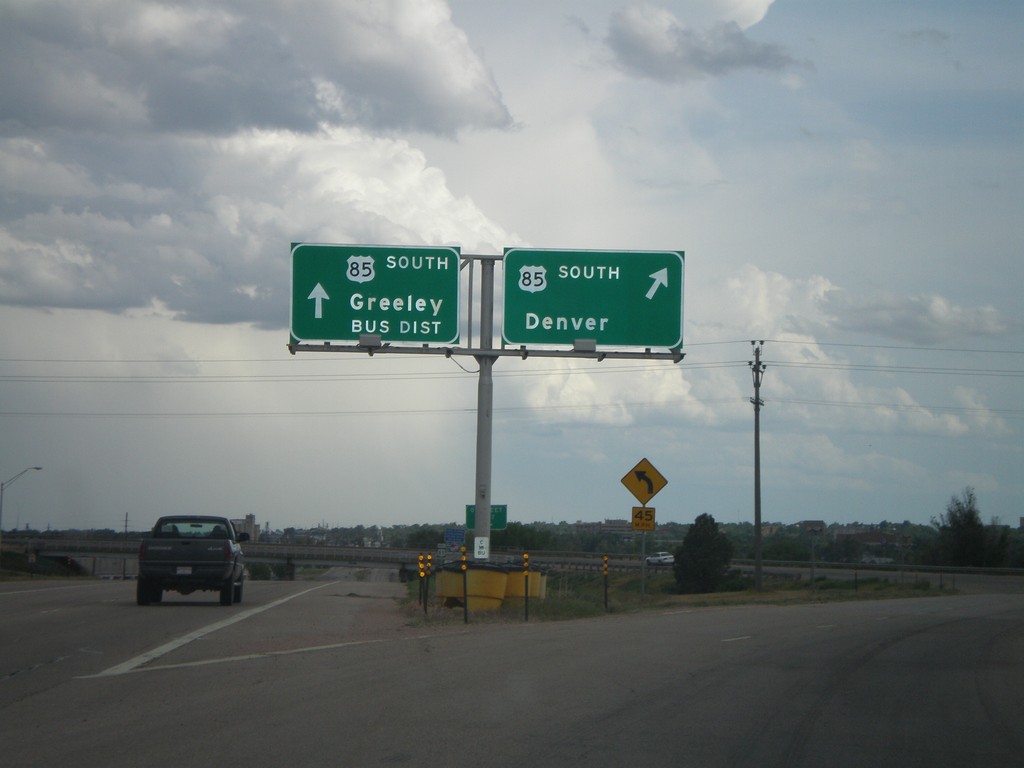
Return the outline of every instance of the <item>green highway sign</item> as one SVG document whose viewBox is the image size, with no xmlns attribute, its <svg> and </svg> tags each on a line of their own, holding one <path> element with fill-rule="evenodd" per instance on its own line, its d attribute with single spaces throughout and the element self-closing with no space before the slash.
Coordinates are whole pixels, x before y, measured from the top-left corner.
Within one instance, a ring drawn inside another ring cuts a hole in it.
<svg viewBox="0 0 1024 768">
<path fill-rule="evenodd" d="M 680 348 L 683 342 L 682 327 L 684 256 L 683 251 L 578 251 L 508 248 L 504 252 L 504 313 L 502 335 L 506 344 L 572 344 L 578 340 L 594 340 L 598 346 L 654 347 Z"/>
<path fill-rule="evenodd" d="M 422 247 L 293 243 L 291 248 L 293 274 L 291 304 L 291 334 L 294 342 L 329 341 L 358 341 L 362 334 L 379 334 L 382 342 L 412 342 L 424 344 L 457 344 L 460 338 L 459 323 L 460 250 L 456 247 Z"/>
<path fill-rule="evenodd" d="M 491 504 L 490 525 L 490 530 L 503 530 L 507 528 L 507 505 L 503 504 Z M 469 530 L 475 528 L 476 516 L 476 504 L 470 504 L 466 506 L 466 526 Z"/>
</svg>

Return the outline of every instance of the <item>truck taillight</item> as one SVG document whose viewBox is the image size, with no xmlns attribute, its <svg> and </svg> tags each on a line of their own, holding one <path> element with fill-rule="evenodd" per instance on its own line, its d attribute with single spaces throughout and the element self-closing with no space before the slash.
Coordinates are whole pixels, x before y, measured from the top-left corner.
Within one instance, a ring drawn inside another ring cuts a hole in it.
<svg viewBox="0 0 1024 768">
<path fill-rule="evenodd" d="M 224 557 L 225 561 L 229 561 L 232 559 L 232 555 L 231 548 L 229 544 L 225 544 L 223 549 L 224 553 Z"/>
<path fill-rule="evenodd" d="M 139 561 L 143 560 L 146 554 L 146 543 L 144 542 L 140 544 L 138 555 Z"/>
</svg>

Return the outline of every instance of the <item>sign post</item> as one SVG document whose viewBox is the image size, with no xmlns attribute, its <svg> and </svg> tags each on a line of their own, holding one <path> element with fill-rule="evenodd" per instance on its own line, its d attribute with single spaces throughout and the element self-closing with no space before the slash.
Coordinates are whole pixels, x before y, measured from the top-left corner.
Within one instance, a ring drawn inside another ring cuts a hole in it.
<svg viewBox="0 0 1024 768">
<path fill-rule="evenodd" d="M 293 274 L 291 304 L 291 333 L 294 344 L 314 341 L 359 341 L 366 336 L 378 336 L 381 344 L 395 342 L 453 344 L 459 341 L 459 293 L 460 253 L 457 247 L 406 247 L 293 243 L 291 249 Z"/>
<path fill-rule="evenodd" d="M 623 484 L 643 506 L 632 508 L 632 529 L 642 531 L 641 564 L 641 594 L 645 596 L 646 576 L 646 532 L 655 530 L 655 509 L 646 506 L 649 501 L 667 485 L 667 481 L 648 459 L 644 458 L 620 480 Z"/>
<path fill-rule="evenodd" d="M 597 346 L 664 347 L 676 350 L 682 346 L 682 310 L 684 254 L 679 251 L 574 251 L 507 248 L 504 259 L 504 319 L 502 333 L 506 344 L 564 344 L 576 346 L 579 340 L 594 342 Z"/>
</svg>

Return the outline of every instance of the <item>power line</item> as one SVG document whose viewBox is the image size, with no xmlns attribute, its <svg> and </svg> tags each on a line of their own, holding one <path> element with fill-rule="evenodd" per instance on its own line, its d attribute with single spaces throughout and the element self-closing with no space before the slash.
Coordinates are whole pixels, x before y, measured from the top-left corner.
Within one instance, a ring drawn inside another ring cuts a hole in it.
<svg viewBox="0 0 1024 768">
<path fill-rule="evenodd" d="M 128 358 L 119 359 L 107 358 L 54 358 L 0 357 L 0 363 L 91 364 L 211 364 L 268 363 L 295 365 L 296 361 L 291 355 L 282 357 L 264 358 Z M 1024 355 L 1024 350 L 986 349 L 963 347 L 937 347 L 889 344 L 874 344 L 812 340 L 776 339 L 765 339 L 766 342 L 782 345 L 908 351 L 961 354 Z M 683 350 L 701 347 L 742 345 L 749 346 L 749 339 L 727 339 L 714 341 L 688 342 Z M 335 356 L 323 357 L 303 357 L 301 362 L 322 364 L 342 362 Z M 363 358 L 355 356 L 346 362 L 355 362 Z"/>
<path fill-rule="evenodd" d="M 52 375 L 30 374 L 0 374 L 0 382 L 21 383 L 56 383 L 121 384 L 130 383 L 153 384 L 323 382 L 356 381 L 371 381 L 457 379 L 468 379 L 473 371 L 420 373 L 412 372 L 390 373 L 307 374 L 196 374 L 140 375 L 136 374 L 110 375 L 56 374 Z M 550 368 L 528 371 L 507 371 L 494 374 L 496 378 L 516 378 L 555 375 L 614 374 L 644 372 L 662 372 L 662 367 L 633 365 L 578 368 Z M 688 366 L 687 370 L 740 367 L 747 363 L 739 361 L 696 363 Z"/>
<path fill-rule="evenodd" d="M 1024 355 L 1024 351 L 1018 350 L 1007 350 L 960 348 L 932 347 L 897 345 L 889 345 L 816 341 L 805 341 L 770 339 L 771 343 L 806 346 L 837 347 L 915 351 L 935 352 L 965 354 Z"/>
<path fill-rule="evenodd" d="M 0 382 L 21 383 L 110 383 L 114 384 L 131 383 L 155 384 L 316 382 L 465 379 L 472 375 L 471 370 L 456 372 L 324 373 L 250 374 L 176 374 L 154 375 L 131 374 L 115 375 L 59 374 L 0 374 Z M 771 361 L 772 367 L 811 370 L 859 371 L 881 373 L 1019 378 L 1024 376 L 1024 370 L 1010 369 L 970 368 L 846 363 Z M 514 378 L 556 375 L 601 375 L 646 372 L 664 372 L 664 368 L 651 365 L 603 366 L 548 368 L 537 370 L 495 372 L 495 378 Z M 702 362 L 684 363 L 672 371 L 691 371 L 743 367 L 748 365 L 747 361 L 710 361 Z"/>
<path fill-rule="evenodd" d="M 810 363 L 779 361 L 774 361 L 771 366 L 778 368 L 815 369 L 830 370 L 851 370 L 875 372 L 944 375 L 988 376 L 995 377 L 1024 377 L 1024 370 L 985 369 L 963 368 L 942 368 L 922 366 L 880 365 L 848 363 Z"/>
<path fill-rule="evenodd" d="M 194 411 L 172 412 L 34 411 L 18 412 L 0 411 L 0 417 L 58 417 L 99 419 L 104 418 L 179 418 L 188 419 L 211 418 L 289 418 L 359 416 L 363 415 L 382 416 L 417 416 L 447 414 L 475 414 L 475 407 L 437 407 L 435 408 L 324 410 L 302 411 Z M 771 404 L 804 405 L 823 407 L 870 409 L 883 409 L 973 415 L 992 415 L 1010 419 L 1024 419 L 1024 409 L 1003 409 L 898 403 L 822 400 L 791 398 L 770 398 L 766 402 Z M 656 401 L 627 401 L 594 403 L 511 406 L 494 407 L 494 411 L 504 413 L 524 413 L 554 411 L 582 411 L 629 408 L 680 408 L 690 404 L 741 403 L 747 398 L 738 397 L 675 399 Z"/>
</svg>

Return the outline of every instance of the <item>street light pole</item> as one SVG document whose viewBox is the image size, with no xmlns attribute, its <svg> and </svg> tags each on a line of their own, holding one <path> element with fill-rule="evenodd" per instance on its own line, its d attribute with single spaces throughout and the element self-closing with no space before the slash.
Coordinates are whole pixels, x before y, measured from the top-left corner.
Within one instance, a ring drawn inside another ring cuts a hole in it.
<svg viewBox="0 0 1024 768">
<path fill-rule="evenodd" d="M 760 460 L 760 439 L 759 418 L 760 408 L 764 404 L 759 394 L 764 371 L 766 366 L 761 362 L 761 353 L 764 341 L 757 342 L 751 341 L 754 350 L 755 360 L 749 364 L 751 369 L 754 389 L 754 397 L 750 399 L 754 409 L 754 519 L 755 569 L 754 574 L 755 590 L 760 592 L 762 588 L 762 534 L 761 511 Z"/>
<path fill-rule="evenodd" d="M 18 473 L 8 480 L 6 481 L 0 482 L 0 559 L 2 559 L 2 537 L 3 527 L 2 518 L 3 508 L 3 496 L 5 488 L 13 483 L 19 478 L 26 473 L 33 470 L 41 470 L 42 467 L 37 466 L 27 468 Z"/>
</svg>

